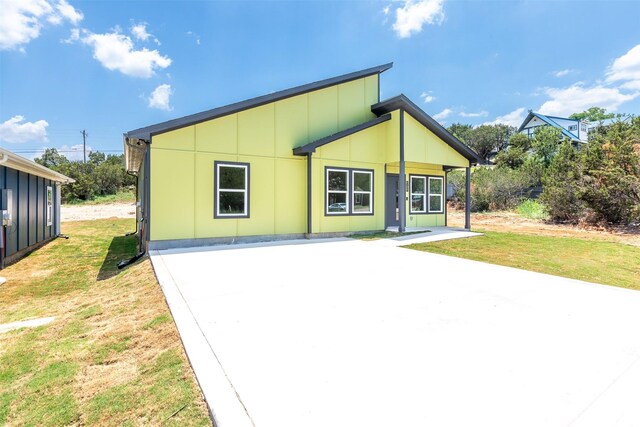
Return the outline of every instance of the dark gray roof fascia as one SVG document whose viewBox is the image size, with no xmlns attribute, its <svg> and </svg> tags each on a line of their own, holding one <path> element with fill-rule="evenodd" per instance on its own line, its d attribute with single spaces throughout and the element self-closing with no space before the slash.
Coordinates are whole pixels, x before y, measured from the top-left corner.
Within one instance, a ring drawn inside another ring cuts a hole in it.
<svg viewBox="0 0 640 427">
<path fill-rule="evenodd" d="M 385 114 L 376 118 L 353 127 L 328 136 L 309 143 L 303 146 L 299 147 L 293 149 L 293 154 L 302 156 L 314 152 L 317 148 L 337 140 L 353 134 L 391 119 L 391 114 Z"/>
<path fill-rule="evenodd" d="M 177 129 L 238 112 L 291 97 L 369 76 L 375 74 L 379 74 L 391 68 L 393 63 L 389 63 L 366 69 L 295 87 L 220 107 L 149 126 L 130 131 L 126 133 L 127 137 L 149 141 L 153 135 Z"/>
<path fill-rule="evenodd" d="M 482 160 L 472 149 L 468 147 L 449 132 L 430 116 L 421 109 L 403 94 L 391 98 L 380 102 L 371 107 L 371 111 L 377 115 L 385 114 L 402 108 L 415 119 L 441 139 L 459 153 L 473 163 L 477 163 Z"/>
</svg>

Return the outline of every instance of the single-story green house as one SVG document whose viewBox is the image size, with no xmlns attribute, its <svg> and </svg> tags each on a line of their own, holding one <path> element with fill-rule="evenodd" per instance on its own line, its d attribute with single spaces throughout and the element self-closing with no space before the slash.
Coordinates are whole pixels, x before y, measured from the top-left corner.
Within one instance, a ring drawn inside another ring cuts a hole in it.
<svg viewBox="0 0 640 427">
<path fill-rule="evenodd" d="M 125 160 L 127 171 L 138 176 L 138 234 L 142 251 L 169 247 L 205 245 L 214 243 L 317 236 L 395 228 L 402 231 L 409 227 L 446 226 L 446 174 L 453 169 L 466 169 L 468 187 L 470 167 L 477 163 L 479 157 L 404 95 L 381 101 L 379 77 L 393 65 L 391 63 L 281 91 L 124 133 Z M 466 229 L 470 225 L 467 205 Z"/>
</svg>

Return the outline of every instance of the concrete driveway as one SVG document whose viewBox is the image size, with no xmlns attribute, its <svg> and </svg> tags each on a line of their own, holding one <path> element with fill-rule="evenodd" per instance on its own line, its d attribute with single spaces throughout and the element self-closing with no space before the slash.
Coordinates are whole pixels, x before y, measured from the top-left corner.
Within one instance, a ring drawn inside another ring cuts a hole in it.
<svg viewBox="0 0 640 427">
<path fill-rule="evenodd" d="M 337 239 L 324 241 L 301 241 L 264 245 L 237 245 L 194 250 L 169 250 L 152 252 L 153 264 L 210 407 L 219 426 L 296 427 L 333 426 L 640 426 L 640 292 L 593 284 L 390 246 L 384 242 Z"/>
</svg>

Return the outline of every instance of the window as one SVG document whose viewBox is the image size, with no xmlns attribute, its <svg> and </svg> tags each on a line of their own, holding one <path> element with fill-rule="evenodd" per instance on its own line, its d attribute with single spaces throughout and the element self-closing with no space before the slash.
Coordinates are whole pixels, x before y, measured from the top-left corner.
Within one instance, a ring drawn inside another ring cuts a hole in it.
<svg viewBox="0 0 640 427">
<path fill-rule="evenodd" d="M 568 128 L 569 131 L 576 131 L 578 128 L 578 126 L 576 125 L 570 125 Z"/>
<path fill-rule="evenodd" d="M 348 199 L 349 177 L 348 171 L 344 170 L 337 170 L 327 169 L 326 173 L 327 191 L 327 214 L 343 214 L 348 213 Z"/>
<path fill-rule="evenodd" d="M 583 123 L 582 125 L 581 123 L 581 130 L 582 132 L 586 132 L 587 130 L 587 125 Z"/>
<path fill-rule="evenodd" d="M 218 218 L 233 217 L 249 217 L 249 164 L 243 163 L 223 163 L 215 162 L 215 181 L 216 185 L 215 206 L 215 213 L 214 217 Z"/>
<path fill-rule="evenodd" d="M 51 226 L 53 221 L 53 191 L 51 186 L 47 186 L 47 191 L 46 196 L 47 194 L 46 205 L 46 218 L 47 226 Z"/>
<path fill-rule="evenodd" d="M 429 213 L 443 213 L 443 178 L 439 177 L 428 177 L 429 185 Z"/>
<path fill-rule="evenodd" d="M 414 175 L 410 175 L 410 210 L 410 214 L 439 213 L 444 213 L 444 179 L 440 177 Z"/>
<path fill-rule="evenodd" d="M 366 170 L 348 169 L 326 168 L 326 179 L 325 183 L 326 193 L 326 215 L 352 215 L 373 214 L 373 171 Z"/>
<path fill-rule="evenodd" d="M 352 213 L 357 214 L 372 213 L 372 182 L 373 172 L 363 171 L 352 171 L 353 193 L 353 198 Z"/>
<path fill-rule="evenodd" d="M 411 200 L 410 213 L 426 213 L 426 177 L 420 176 L 410 176 L 410 186 Z"/>
</svg>

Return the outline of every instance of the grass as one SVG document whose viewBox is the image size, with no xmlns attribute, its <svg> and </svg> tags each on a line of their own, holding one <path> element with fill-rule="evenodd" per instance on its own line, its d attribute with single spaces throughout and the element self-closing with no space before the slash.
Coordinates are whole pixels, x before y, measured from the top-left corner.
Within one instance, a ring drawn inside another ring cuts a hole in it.
<svg viewBox="0 0 640 427">
<path fill-rule="evenodd" d="M 36 328 L 26 328 L 0 334 L 0 425 L 50 426 L 65 425 L 179 425 L 192 426 L 211 425 L 207 410 L 183 350 L 175 327 L 148 260 L 144 259 L 121 271 L 116 268 L 116 262 L 134 255 L 136 248 L 135 237 L 123 237 L 136 225 L 133 219 L 104 220 L 63 223 L 63 231 L 71 238 L 55 240 L 1 272 L 8 280 L 0 289 L 0 323 L 54 315 L 53 323 Z"/>
<path fill-rule="evenodd" d="M 111 195 L 97 196 L 92 199 L 88 200 L 73 199 L 71 200 L 65 201 L 64 205 L 96 205 L 103 204 L 126 203 L 133 203 L 135 200 L 135 192 L 128 190 L 124 190 Z"/>
<path fill-rule="evenodd" d="M 549 218 L 549 215 L 544 205 L 537 201 L 538 200 L 527 199 L 517 206 L 516 211 L 518 214 L 526 218 L 536 220 L 545 220 Z"/>
<path fill-rule="evenodd" d="M 485 233 L 484 236 L 430 243 L 409 245 L 408 248 L 429 252 L 464 258 L 592 282 L 640 290 L 640 248 L 625 244 L 598 239 L 544 236 L 507 232 L 495 232 L 476 230 Z"/>
</svg>

